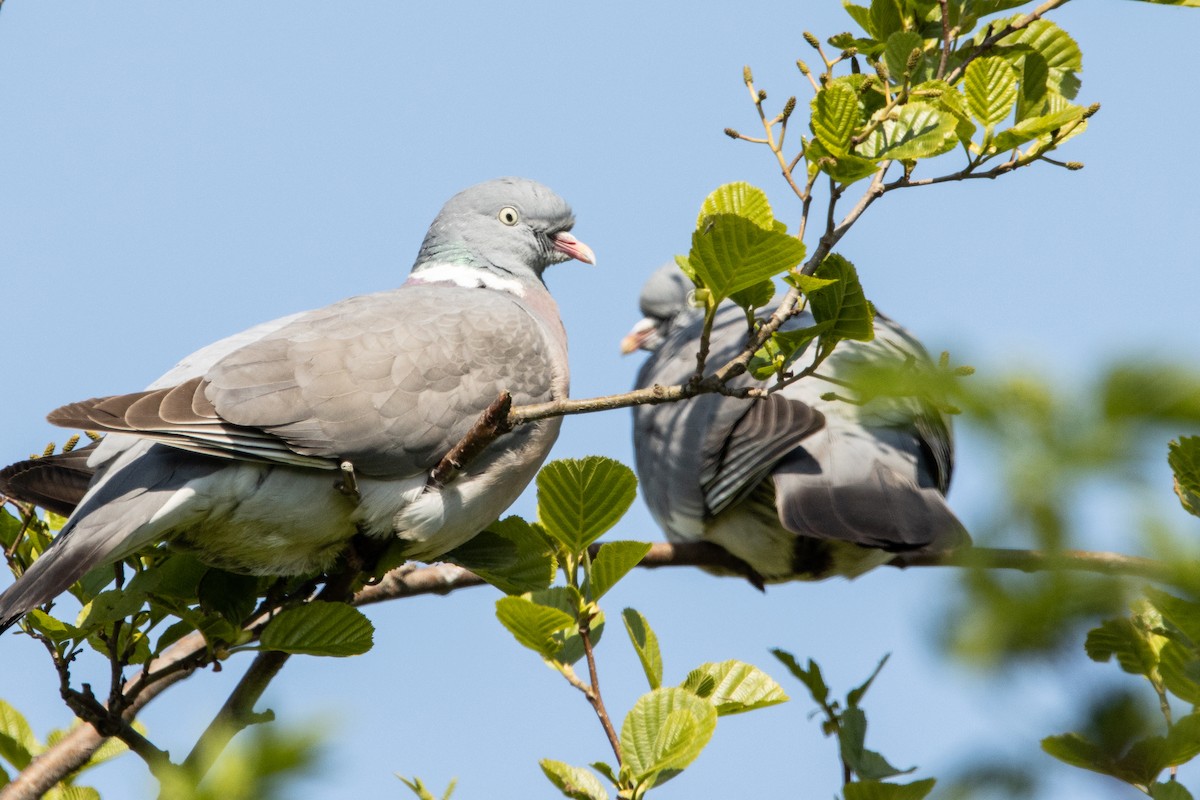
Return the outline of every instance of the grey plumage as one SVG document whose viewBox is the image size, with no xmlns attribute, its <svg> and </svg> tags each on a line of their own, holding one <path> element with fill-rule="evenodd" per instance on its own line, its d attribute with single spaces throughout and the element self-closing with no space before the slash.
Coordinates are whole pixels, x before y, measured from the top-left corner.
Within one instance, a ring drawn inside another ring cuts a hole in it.
<svg viewBox="0 0 1200 800">
<path fill-rule="evenodd" d="M 634 407 L 634 445 L 643 498 L 671 542 L 706 540 L 722 546 L 765 580 L 818 579 L 834 575 L 856 576 L 900 552 L 926 553 L 943 551 L 969 542 L 965 530 L 944 501 L 952 470 L 952 435 L 946 416 L 913 398 L 878 398 L 863 406 L 820 397 L 837 387 L 810 377 L 764 399 L 747 400 L 707 394 L 682 402 Z M 642 290 L 641 307 L 645 315 L 621 345 L 626 352 L 639 348 L 652 351 L 637 377 L 637 387 L 685 383 L 692 374 L 703 315 L 687 302 L 691 284 L 672 263 L 655 271 Z M 929 359 L 919 342 L 893 321 L 878 314 L 873 342 L 842 342 L 820 372 L 844 378 L 855 364 L 887 358 Z M 710 365 L 723 364 L 739 352 L 748 340 L 745 314 L 728 303 L 718 311 L 711 338 Z M 788 323 L 788 329 L 814 324 L 806 313 Z M 749 386 L 756 381 L 746 374 L 735 385 Z"/>
<path fill-rule="evenodd" d="M 73 403 L 50 413 L 55 424 L 108 432 L 83 469 L 95 472 L 88 489 L 51 548 L 0 599 L 0 626 L 51 599 L 93 567 L 118 560 L 162 538 L 193 550 L 208 563 L 249 574 L 302 574 L 326 568 L 357 530 L 375 538 L 400 537 L 410 558 L 430 559 L 460 544 L 497 518 L 534 476 L 558 434 L 559 419 L 523 426 L 492 444 L 453 481 L 441 489 L 426 487 L 429 472 L 503 390 L 518 404 L 564 398 L 568 383 L 565 332 L 541 275 L 546 266 L 575 258 L 594 264 L 592 251 L 568 233 L 575 219 L 565 201 L 536 182 L 511 177 L 477 185 L 451 198 L 431 225 L 408 281 L 398 289 L 351 299 L 258 326 L 196 352 L 144 392 Z M 0 484 L 0 490 L 36 499 L 39 470 L 47 482 L 64 481 L 69 468 L 77 490 L 80 465 L 50 460 L 38 470 L 18 469 L 30 481 Z M 360 497 L 353 498 L 337 490 L 339 464 L 352 463 Z"/>
</svg>

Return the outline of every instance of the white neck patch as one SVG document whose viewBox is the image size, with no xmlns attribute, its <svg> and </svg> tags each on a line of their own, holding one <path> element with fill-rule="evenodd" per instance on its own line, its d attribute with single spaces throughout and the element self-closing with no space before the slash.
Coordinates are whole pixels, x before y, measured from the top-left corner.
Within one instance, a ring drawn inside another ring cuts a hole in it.
<svg viewBox="0 0 1200 800">
<path fill-rule="evenodd" d="M 450 263 L 436 263 L 425 267 L 410 276 L 409 282 L 424 283 L 450 283 L 466 288 L 486 288 L 510 293 L 523 298 L 525 293 L 521 281 L 514 278 L 507 278 L 489 271 Z"/>
</svg>

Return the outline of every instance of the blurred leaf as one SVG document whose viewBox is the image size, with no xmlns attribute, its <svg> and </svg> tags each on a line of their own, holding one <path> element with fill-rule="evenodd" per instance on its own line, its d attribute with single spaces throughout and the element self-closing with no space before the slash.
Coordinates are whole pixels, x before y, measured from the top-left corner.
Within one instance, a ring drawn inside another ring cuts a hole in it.
<svg viewBox="0 0 1200 800">
<path fill-rule="evenodd" d="M 1102 380 L 1100 389 L 1101 403 L 1104 412 L 1108 417 L 1117 419 L 1132 418 L 1149 422 L 1195 424 L 1200 422 L 1200 372 L 1167 363 L 1148 363 L 1145 359 L 1134 362 L 1116 364 Z"/>
<path fill-rule="evenodd" d="M 845 800 L 922 800 L 931 792 L 937 780 L 930 778 L 906 784 L 895 784 L 876 781 L 858 781 L 848 784 L 844 788 Z"/>
<path fill-rule="evenodd" d="M 320 770 L 319 736 L 321 731 L 328 729 L 328 725 L 312 724 L 293 732 L 275 725 L 256 725 L 236 738 L 230 747 L 220 754 L 204 781 L 198 787 L 193 777 L 185 770 L 173 770 L 166 773 L 158 796 L 174 800 L 283 800 L 304 796 L 294 783 L 297 779 Z"/>
<path fill-rule="evenodd" d="M 33 755 L 40 750 L 40 745 L 25 717 L 6 701 L 0 699 L 0 756 L 17 768 L 22 770 L 29 766 Z"/>
<path fill-rule="evenodd" d="M 716 707 L 719 716 L 741 713 L 785 702 L 789 699 L 781 687 L 769 676 L 758 668 L 746 663 L 734 660 L 703 664 L 690 672 L 681 687 L 693 692 L 703 681 L 710 680 L 714 687 L 701 695 Z"/>
<path fill-rule="evenodd" d="M 1184 436 L 1169 444 L 1168 462 L 1174 474 L 1175 491 L 1186 511 L 1200 517 L 1200 436 Z"/>
<path fill-rule="evenodd" d="M 284 610 L 272 619 L 264 629 L 260 641 L 261 649 L 308 655 L 341 657 L 361 654 L 370 650 L 373 644 L 373 625 L 361 611 L 343 603 L 313 601 L 300 606 Z"/>
<path fill-rule="evenodd" d="M 1126 618 L 1105 620 L 1099 627 L 1089 631 L 1085 643 L 1085 651 L 1093 661 L 1104 662 L 1115 656 L 1118 663 L 1125 672 L 1150 677 L 1155 671 L 1158 665 L 1158 657 L 1155 649 L 1148 640 L 1146 632 L 1142 631 L 1130 620 Z"/>
<path fill-rule="evenodd" d="M 870 9 L 870 31 L 875 39 L 882 41 L 887 40 L 889 36 L 902 28 L 904 18 L 899 0 L 871 0 Z"/>
<path fill-rule="evenodd" d="M 1180 598 L 1157 588 L 1147 587 L 1145 594 L 1150 603 L 1161 613 L 1164 618 L 1190 639 L 1193 645 L 1200 645 L 1200 604 Z"/>
<path fill-rule="evenodd" d="M 1168 641 L 1160 651 L 1158 668 L 1164 685 L 1168 691 L 1194 706 L 1200 705 L 1200 663 L 1195 652 L 1174 641 Z"/>
<path fill-rule="evenodd" d="M 590 600 L 597 601 L 642 560 L 652 547 L 649 543 L 629 541 L 616 541 L 602 544 L 591 567 Z"/>
<path fill-rule="evenodd" d="M 548 659 L 560 648 L 560 642 L 554 638 L 554 634 L 575 626 L 575 617 L 559 609 L 537 604 L 525 596 L 507 596 L 496 601 L 496 615 L 499 620 L 521 644 Z"/>
<path fill-rule="evenodd" d="M 595 775 L 583 768 L 571 766 L 563 762 L 543 758 L 539 763 L 545 775 L 565 796 L 574 800 L 608 800 L 609 795 Z"/>
<path fill-rule="evenodd" d="M 43 797 L 44 800 L 101 800 L 101 796 L 97 790 L 91 787 L 84 786 L 68 785 L 60 783 L 49 790 Z"/>
<path fill-rule="evenodd" d="M 560 459 L 547 464 L 537 475 L 539 521 L 552 536 L 574 553 L 580 552 L 615 525 L 632 504 L 636 496 L 637 481 L 631 469 L 612 459 L 594 456 L 581 459 Z"/>
<path fill-rule="evenodd" d="M 1183 786 L 1173 779 L 1167 782 L 1159 782 L 1154 784 L 1150 787 L 1149 796 L 1154 800 L 1193 800 L 1192 794 Z M 1196 1 L 1200 4 L 1200 0 Z"/>
<path fill-rule="evenodd" d="M 644 616 L 632 608 L 625 608 L 622 613 L 624 624 L 652 690 L 661 687 L 663 668 L 661 654 L 657 637 Z"/>
<path fill-rule="evenodd" d="M 419 777 L 415 777 L 410 781 L 402 776 L 396 775 L 420 800 L 438 800 L 425 785 Z M 441 800 L 449 800 L 456 786 L 456 780 L 451 780 Z"/>
<path fill-rule="evenodd" d="M 658 688 L 640 697 L 623 721 L 620 737 L 622 753 L 637 782 L 654 781 L 662 772 L 682 770 L 696 758 L 711 738 L 716 726 L 717 712 L 713 705 L 682 688 Z"/>
</svg>

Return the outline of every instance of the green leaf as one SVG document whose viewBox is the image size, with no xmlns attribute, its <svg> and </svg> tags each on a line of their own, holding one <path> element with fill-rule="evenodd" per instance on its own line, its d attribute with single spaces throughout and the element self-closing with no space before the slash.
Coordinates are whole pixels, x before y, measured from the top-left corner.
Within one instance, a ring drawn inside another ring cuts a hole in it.
<svg viewBox="0 0 1200 800">
<path fill-rule="evenodd" d="M 952 150 L 959 143 L 956 132 L 957 120 L 953 115 L 943 112 L 934 104 L 912 101 L 900 107 L 894 117 L 890 117 L 878 126 L 858 148 L 858 154 L 869 159 L 913 160 L 932 157 Z"/>
<path fill-rule="evenodd" d="M 1089 631 L 1085 643 L 1085 651 L 1093 661 L 1104 662 L 1115 656 L 1118 663 L 1123 670 L 1129 673 L 1148 677 L 1156 670 L 1158 663 L 1157 652 L 1148 640 L 1145 632 L 1141 630 L 1130 620 L 1126 618 L 1106 620 L 1098 627 Z"/>
<path fill-rule="evenodd" d="M 25 618 L 32 628 L 48 638 L 56 644 L 68 641 L 86 639 L 86 633 L 77 628 L 47 614 L 39 609 L 34 609 Z"/>
<path fill-rule="evenodd" d="M 627 632 L 637 654 L 651 689 L 656 689 L 661 686 L 663 669 L 660 647 L 656 635 L 643 615 L 631 608 L 627 608 L 621 613 Z"/>
<path fill-rule="evenodd" d="M 1177 766 L 1187 762 L 1200 754 L 1200 713 L 1193 713 L 1176 720 L 1165 737 L 1164 755 L 1167 766 Z"/>
<path fill-rule="evenodd" d="M 99 792 L 93 787 L 70 785 L 59 783 L 43 796 L 44 800 L 102 800 Z"/>
<path fill-rule="evenodd" d="M 753 355 L 746 368 L 759 380 L 765 380 L 784 370 L 797 358 L 801 356 L 812 341 L 832 328 L 835 322 L 831 320 L 825 320 L 819 324 L 794 330 L 778 331 Z"/>
<path fill-rule="evenodd" d="M 789 699 L 781 687 L 768 675 L 752 665 L 734 659 L 721 662 L 703 664 L 689 673 L 681 687 L 695 692 L 702 684 L 712 684 L 712 688 L 701 695 L 715 706 L 719 716 L 741 713 L 785 702 Z"/>
<path fill-rule="evenodd" d="M 836 281 L 809 294 L 810 309 L 817 323 L 832 321 L 832 327 L 822 335 L 822 339 L 869 341 L 874 338 L 873 318 L 875 313 L 871 304 L 867 301 L 853 264 L 838 254 L 829 254 L 815 271 L 816 277 Z"/>
<path fill-rule="evenodd" d="M 528 597 L 534 604 L 561 611 L 573 620 L 577 620 L 585 605 L 582 594 L 575 587 L 565 586 L 558 586 L 532 593 Z M 586 652 L 577 624 L 572 623 L 569 627 L 552 633 L 551 638 L 556 645 L 546 657 L 551 660 L 566 664 L 573 664 L 585 656 Z M 604 612 L 594 611 L 595 616 L 589 621 L 590 637 L 593 645 L 599 642 L 604 628 Z"/>
<path fill-rule="evenodd" d="M 1039 19 L 999 41 L 1001 46 L 1025 45 L 1043 57 L 1049 69 L 1076 71 L 1082 70 L 1082 53 L 1078 45 L 1067 32 L 1048 19 Z"/>
<path fill-rule="evenodd" d="M 114 589 L 102 592 L 81 608 L 75 626 L 89 631 L 128 617 L 139 611 L 147 601 L 146 595 L 138 591 Z"/>
<path fill-rule="evenodd" d="M 1014 66 L 1018 69 L 1020 89 L 1017 106 L 1017 119 L 1021 121 L 1044 114 L 1047 103 L 1048 83 L 1050 76 L 1049 66 L 1044 56 L 1037 52 L 1031 51 L 1025 53 Z"/>
<path fill-rule="evenodd" d="M 913 772 L 916 768 L 901 769 L 894 767 L 880 754 L 864 748 L 867 723 L 865 713 L 858 707 L 849 707 L 840 715 L 838 731 L 839 742 L 842 758 L 861 780 L 877 780 Z"/>
<path fill-rule="evenodd" d="M 24 716 L 6 701 L 0 699 L 0 756 L 17 768 L 22 770 L 29 766 L 34 754 L 41 749 L 38 741 Z"/>
<path fill-rule="evenodd" d="M 1200 516 L 1200 436 L 1183 436 L 1169 444 L 1168 462 L 1174 474 L 1175 491 L 1185 510 L 1194 515 Z M 1194 641 L 1200 642 L 1200 638 Z"/>
<path fill-rule="evenodd" d="M 1072 105 L 1059 111 L 1042 116 L 1023 120 L 1012 127 L 997 134 L 992 140 L 990 146 L 994 152 L 1003 152 L 1016 148 L 1025 143 L 1059 130 L 1081 119 L 1084 112 L 1082 107 Z"/>
<path fill-rule="evenodd" d="M 829 690 L 824 680 L 819 667 L 815 661 L 809 659 L 807 668 L 801 667 L 793 655 L 786 651 L 777 648 L 770 651 L 789 671 L 795 677 L 805 685 L 814 701 L 823 706 L 827 705 L 829 697 Z"/>
<path fill-rule="evenodd" d="M 1195 652 L 1176 641 L 1168 641 L 1159 653 L 1159 673 L 1167 690 L 1194 706 L 1200 705 L 1200 663 Z"/>
<path fill-rule="evenodd" d="M 361 611 L 344 603 L 313 601 L 303 605 L 282 611 L 264 628 L 260 641 L 261 649 L 297 654 L 341 657 L 361 654 L 370 650 L 373 644 L 373 625 Z"/>
<path fill-rule="evenodd" d="M 547 588 L 553 581 L 557 564 L 550 541 L 533 526 L 515 514 L 493 524 L 464 544 L 444 555 L 442 559 L 463 566 L 507 594 L 518 594 Z"/>
<path fill-rule="evenodd" d="M 539 763 L 545 775 L 565 796 L 574 800 L 608 800 L 608 793 L 595 775 L 583 768 L 571 766 L 563 762 L 543 758 Z"/>
<path fill-rule="evenodd" d="M 898 0 L 872 0 L 870 7 L 870 31 L 875 39 L 882 41 L 887 40 L 889 36 L 902 29 L 903 24 L 903 15 Z"/>
<path fill-rule="evenodd" d="M 860 685 L 848 693 L 847 698 L 847 704 L 852 707 L 857 707 L 874 681 L 888 661 L 890 657 L 890 652 L 882 657 L 869 677 Z"/>
<path fill-rule="evenodd" d="M 848 784 L 844 787 L 845 800 L 922 800 L 931 792 L 937 780 L 930 778 L 906 784 L 895 784 L 876 781 L 859 781 Z"/>
<path fill-rule="evenodd" d="M 1149 796 L 1154 800 L 1193 800 L 1192 794 L 1183 786 L 1173 779 L 1166 782 L 1159 782 L 1155 783 L 1150 787 Z M 1200 4 L 1200 0 L 1196 1 Z"/>
<path fill-rule="evenodd" d="M 1018 92 L 1016 73 L 1004 58 L 994 56 L 975 59 L 967 66 L 964 83 L 968 104 L 973 116 L 989 130 L 1004 120 L 1011 114 Z"/>
<path fill-rule="evenodd" d="M 258 578 L 234 573 L 214 568 L 207 571 L 199 583 L 198 597 L 202 611 L 218 614 L 230 622 L 239 625 L 252 614 L 257 604 Z"/>
<path fill-rule="evenodd" d="M 805 149 L 805 156 L 814 169 L 819 169 L 839 183 L 848 185 L 871 176 L 880 169 L 874 160 L 855 155 L 837 155 L 826 149 L 818 138 L 810 141 Z"/>
<path fill-rule="evenodd" d="M 602 544 L 591 567 L 590 600 L 597 601 L 644 558 L 651 548 L 649 543 L 629 541 L 616 541 Z"/>
<path fill-rule="evenodd" d="M 438 800 L 419 777 L 415 777 L 410 781 L 397 773 L 396 777 L 402 781 L 420 800 Z M 455 779 L 450 782 L 441 800 L 449 800 L 456 786 L 457 780 Z"/>
<path fill-rule="evenodd" d="M 870 34 L 871 32 L 871 25 L 870 8 L 854 4 L 848 0 L 843 0 L 843 7 L 858 25 L 865 31 Z"/>
<path fill-rule="evenodd" d="M 704 228 L 709 218 L 719 215 L 732 214 L 746 219 L 766 230 L 787 230 L 785 226 L 775 218 L 767 197 L 763 191 L 745 182 L 731 182 L 720 186 L 706 197 L 702 205 L 697 221 L 697 229 Z"/>
<path fill-rule="evenodd" d="M 545 658 L 549 658 L 560 649 L 561 642 L 555 639 L 555 634 L 575 626 L 575 618 L 564 611 L 535 603 L 527 596 L 508 596 L 498 600 L 496 604 L 496 614 L 498 619 L 522 645 L 540 654 Z"/>
<path fill-rule="evenodd" d="M 714 306 L 730 296 L 784 272 L 799 264 L 804 258 L 805 248 L 802 242 L 778 230 L 768 230 L 743 217 L 731 214 L 720 214 L 707 218 L 707 224 L 693 233 L 688 261 L 705 288 L 711 292 Z"/>
<path fill-rule="evenodd" d="M 850 141 L 854 131 L 860 124 L 860 110 L 857 91 L 844 79 L 836 79 L 831 81 L 817 93 L 811 103 L 812 110 L 811 123 L 813 132 L 829 153 L 844 156 L 850 152 Z"/>
<path fill-rule="evenodd" d="M 1200 644 L 1200 604 L 1174 596 L 1166 592 L 1149 586 L 1145 593 L 1147 598 L 1163 617 L 1190 639 L 1193 645 Z"/>
<path fill-rule="evenodd" d="M 571 459 L 556 460 L 545 466 L 537 475 L 539 521 L 549 533 L 571 551 L 578 554 L 618 522 L 635 500 L 637 481 L 631 469 L 613 459 L 590 456 L 581 460 Z"/>
<path fill-rule="evenodd" d="M 883 56 L 883 60 L 894 83 L 901 83 L 907 68 L 908 59 L 914 50 L 924 50 L 924 42 L 920 34 L 913 31 L 899 31 L 889 34 Z M 910 74 L 910 82 L 919 83 L 923 76 L 924 55 Z"/>
<path fill-rule="evenodd" d="M 652 784 L 659 774 L 668 771 L 675 772 L 683 769 L 697 757 L 711 738 L 716 726 L 717 712 L 713 705 L 682 688 L 658 688 L 644 695 L 635 703 L 623 722 L 620 738 L 622 753 L 637 782 Z"/>
<path fill-rule="evenodd" d="M 775 293 L 775 284 L 770 280 L 764 280 L 745 289 L 732 293 L 729 299 L 742 308 L 751 310 L 764 307 L 771 301 Z"/>
</svg>

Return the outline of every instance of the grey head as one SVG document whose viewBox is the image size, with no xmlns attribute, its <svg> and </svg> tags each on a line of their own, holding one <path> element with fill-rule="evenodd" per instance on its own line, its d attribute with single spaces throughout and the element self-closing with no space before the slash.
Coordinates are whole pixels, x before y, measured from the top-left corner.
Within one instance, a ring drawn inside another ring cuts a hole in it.
<svg viewBox="0 0 1200 800">
<path fill-rule="evenodd" d="M 573 259 L 595 264 L 592 250 L 568 233 L 574 224 L 573 212 L 567 202 L 541 183 L 522 178 L 506 177 L 481 183 L 459 192 L 446 203 L 429 228 L 413 268 L 413 276 L 427 281 L 438 279 L 437 273 L 451 272 L 446 277 L 461 281 L 463 268 L 482 271 L 502 280 L 516 280 L 524 283 L 541 282 L 543 271 L 550 265 Z"/>
<path fill-rule="evenodd" d="M 621 342 L 621 350 L 625 355 L 639 349 L 654 353 L 663 344 L 673 331 L 685 326 L 696 314 L 691 304 L 691 298 L 694 286 L 673 260 L 658 267 L 644 284 L 639 297 L 639 307 L 644 316 Z"/>
</svg>

